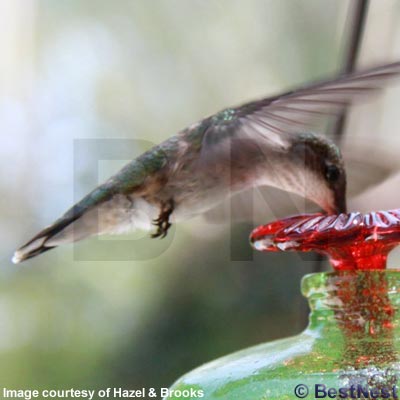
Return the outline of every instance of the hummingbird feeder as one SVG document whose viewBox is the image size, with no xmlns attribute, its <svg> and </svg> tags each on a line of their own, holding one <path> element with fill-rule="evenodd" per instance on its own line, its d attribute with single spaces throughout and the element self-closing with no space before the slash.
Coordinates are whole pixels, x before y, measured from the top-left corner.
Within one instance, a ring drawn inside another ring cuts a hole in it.
<svg viewBox="0 0 400 400">
<path fill-rule="evenodd" d="M 400 319 L 398 310 L 400 305 L 400 270 L 386 269 L 387 254 L 400 242 L 400 210 L 365 213 L 356 213 L 333 215 L 312 214 L 290 217 L 256 228 L 250 236 L 251 245 L 259 251 L 313 251 L 327 255 L 335 272 L 306 275 L 302 281 L 302 293 L 308 300 L 311 310 L 308 327 L 299 335 L 263 344 L 223 357 L 200 367 L 180 378 L 171 388 L 179 391 L 190 389 L 201 390 L 204 399 L 276 400 L 306 398 L 398 398 L 397 387 L 400 374 Z"/>
</svg>

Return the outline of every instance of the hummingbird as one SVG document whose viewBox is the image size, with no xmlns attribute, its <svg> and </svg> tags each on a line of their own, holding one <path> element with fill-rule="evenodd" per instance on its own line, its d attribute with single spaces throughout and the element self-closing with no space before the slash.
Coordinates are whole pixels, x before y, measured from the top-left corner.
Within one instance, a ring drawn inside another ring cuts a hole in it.
<svg viewBox="0 0 400 400">
<path fill-rule="evenodd" d="M 321 117 L 338 115 L 353 102 L 379 91 L 400 73 L 400 61 L 314 83 L 277 95 L 246 103 L 241 106 L 226 108 L 191 125 L 174 136 L 145 152 L 87 195 L 52 224 L 41 231 L 16 251 L 12 260 L 15 264 L 31 258 L 58 246 L 100 234 L 122 233 L 139 229 L 154 230 L 150 237 L 161 238 L 166 236 L 172 223 L 205 213 L 227 197 L 253 187 L 266 186 L 274 187 L 303 196 L 318 205 L 327 213 L 337 213 L 346 212 L 346 172 L 342 155 L 337 145 L 329 139 L 310 130 Z"/>
</svg>

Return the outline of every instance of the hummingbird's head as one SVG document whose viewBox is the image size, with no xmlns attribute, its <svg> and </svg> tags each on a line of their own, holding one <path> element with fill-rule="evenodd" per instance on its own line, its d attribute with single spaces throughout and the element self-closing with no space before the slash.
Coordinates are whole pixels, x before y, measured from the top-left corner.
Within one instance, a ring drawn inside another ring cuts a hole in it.
<svg viewBox="0 0 400 400">
<path fill-rule="evenodd" d="M 346 173 L 342 156 L 338 146 L 329 139 L 325 137 L 310 133 L 295 135 L 290 150 L 291 160 L 297 170 L 298 175 L 301 179 L 299 181 L 303 187 L 303 191 L 302 195 L 316 203 L 320 206 L 327 212 L 331 214 L 337 214 L 346 212 Z"/>
</svg>

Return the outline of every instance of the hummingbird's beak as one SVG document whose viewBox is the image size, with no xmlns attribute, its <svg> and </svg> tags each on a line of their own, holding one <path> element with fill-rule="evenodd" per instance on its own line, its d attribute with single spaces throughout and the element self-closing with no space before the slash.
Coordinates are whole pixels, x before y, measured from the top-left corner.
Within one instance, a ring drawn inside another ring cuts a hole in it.
<svg viewBox="0 0 400 400">
<path fill-rule="evenodd" d="M 334 197 L 334 207 L 332 211 L 334 211 L 331 213 L 335 214 L 346 213 L 347 211 L 346 200 L 346 196 L 345 191 L 341 190 L 339 190 L 335 192 Z"/>
</svg>

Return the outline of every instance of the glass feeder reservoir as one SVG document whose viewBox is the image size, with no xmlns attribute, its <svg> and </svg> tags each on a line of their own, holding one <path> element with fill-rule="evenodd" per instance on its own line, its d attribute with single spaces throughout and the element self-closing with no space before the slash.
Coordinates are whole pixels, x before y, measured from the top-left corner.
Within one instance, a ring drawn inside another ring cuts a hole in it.
<svg viewBox="0 0 400 400">
<path fill-rule="evenodd" d="M 400 397 L 400 391 L 397 387 L 400 371 L 400 335 L 400 319 L 398 311 L 400 304 L 400 270 L 386 270 L 387 253 L 400 242 L 400 210 L 365 214 L 355 213 L 330 216 L 318 214 L 297 216 L 277 221 L 254 230 L 250 238 L 253 246 L 259 251 L 314 251 L 328 255 L 335 272 L 313 274 L 303 277 L 302 292 L 308 300 L 311 312 L 307 329 L 297 336 L 259 345 L 224 357 L 206 364 L 183 376 L 171 387 L 169 399 L 182 397 L 225 400 L 268 400 L 303 399 L 379 398 L 394 399 Z"/>
</svg>

